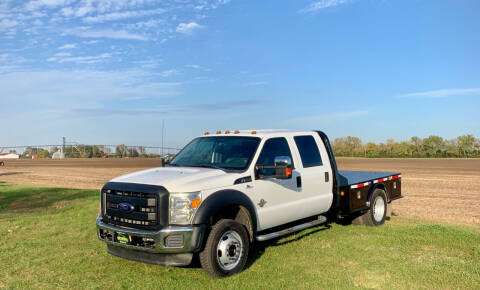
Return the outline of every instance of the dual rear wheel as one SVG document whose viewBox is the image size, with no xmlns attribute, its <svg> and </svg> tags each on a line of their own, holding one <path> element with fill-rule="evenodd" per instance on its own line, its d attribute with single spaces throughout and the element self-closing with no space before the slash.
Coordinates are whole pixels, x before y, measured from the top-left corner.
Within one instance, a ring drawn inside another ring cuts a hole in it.
<svg viewBox="0 0 480 290">
<path fill-rule="evenodd" d="M 385 191 L 381 189 L 375 189 L 372 195 L 370 202 L 370 208 L 367 212 L 353 220 L 353 224 L 357 224 L 357 225 L 361 224 L 371 226 L 377 226 L 382 225 L 385 221 L 387 213 L 387 205 L 388 207 Z"/>
</svg>

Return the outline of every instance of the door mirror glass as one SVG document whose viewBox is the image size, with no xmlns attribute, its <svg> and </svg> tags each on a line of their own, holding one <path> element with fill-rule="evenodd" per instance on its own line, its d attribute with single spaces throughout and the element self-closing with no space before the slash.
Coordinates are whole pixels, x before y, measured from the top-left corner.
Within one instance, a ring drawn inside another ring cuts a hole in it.
<svg viewBox="0 0 480 290">
<path fill-rule="evenodd" d="M 292 177 L 292 162 L 291 157 L 287 156 L 276 156 L 274 159 L 274 166 L 258 165 L 256 166 L 257 174 L 260 179 L 269 178 L 284 179 L 288 179 Z M 274 169 L 274 173 L 270 175 L 265 173 L 266 169 Z"/>
</svg>

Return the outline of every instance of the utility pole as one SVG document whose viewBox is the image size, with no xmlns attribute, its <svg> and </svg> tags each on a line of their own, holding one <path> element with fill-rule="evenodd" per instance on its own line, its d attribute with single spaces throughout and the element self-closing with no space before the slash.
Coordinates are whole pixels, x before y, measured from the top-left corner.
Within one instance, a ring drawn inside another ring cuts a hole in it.
<svg viewBox="0 0 480 290">
<path fill-rule="evenodd" d="M 162 146 L 161 151 L 161 155 L 163 158 L 164 152 L 164 118 L 162 121 L 162 137 L 161 141 L 162 143 L 161 148 Z"/>
</svg>

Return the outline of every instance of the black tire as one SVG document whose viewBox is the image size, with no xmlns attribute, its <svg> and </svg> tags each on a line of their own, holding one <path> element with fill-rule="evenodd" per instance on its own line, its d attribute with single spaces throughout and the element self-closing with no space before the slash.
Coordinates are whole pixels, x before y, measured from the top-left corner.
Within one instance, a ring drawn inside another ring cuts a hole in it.
<svg viewBox="0 0 480 290">
<path fill-rule="evenodd" d="M 373 193 L 370 202 L 370 209 L 364 214 L 354 219 L 352 223 L 357 225 L 378 226 L 382 225 L 385 221 L 387 212 L 387 208 L 388 204 L 387 203 L 385 191 L 381 189 L 376 189 Z M 383 209 L 383 214 L 375 216 L 376 211 Z"/>
<path fill-rule="evenodd" d="M 249 249 L 249 242 L 248 233 L 242 224 L 230 219 L 221 219 L 212 227 L 207 239 L 204 250 L 199 255 L 201 265 L 205 272 L 211 276 L 217 278 L 227 277 L 242 271 L 247 261 Z M 226 265 L 221 262 L 223 256 L 223 259 L 227 259 L 227 257 L 235 257 L 238 253 L 238 257 L 230 265 Z M 229 242 L 233 243 L 224 254 L 221 249 L 221 246 L 230 245 Z M 241 239 L 241 244 L 234 241 L 240 242 Z M 220 239 L 222 239 L 222 245 Z"/>
</svg>

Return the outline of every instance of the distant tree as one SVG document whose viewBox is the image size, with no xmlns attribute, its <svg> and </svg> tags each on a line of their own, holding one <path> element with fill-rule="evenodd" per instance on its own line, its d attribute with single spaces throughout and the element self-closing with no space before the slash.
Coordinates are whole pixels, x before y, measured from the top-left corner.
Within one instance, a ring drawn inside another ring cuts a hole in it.
<svg viewBox="0 0 480 290">
<path fill-rule="evenodd" d="M 11 154 L 17 154 L 17 151 L 14 149 L 12 149 L 8 152 Z"/>
<path fill-rule="evenodd" d="M 379 153 L 378 148 L 376 144 L 372 142 L 368 142 L 365 146 L 366 157 L 372 158 L 379 157 Z"/>
<path fill-rule="evenodd" d="M 415 136 L 411 138 L 410 142 L 412 145 L 413 153 L 413 157 L 422 157 L 423 155 L 423 139 Z"/>
<path fill-rule="evenodd" d="M 145 157 L 147 156 L 146 152 L 146 148 L 144 146 L 140 146 L 138 149 L 139 149 L 139 153 L 141 157 Z"/>
<path fill-rule="evenodd" d="M 50 154 L 48 150 L 43 149 L 39 148 L 38 150 L 37 148 L 37 153 L 36 153 L 38 158 L 49 158 L 50 156 Z"/>
<path fill-rule="evenodd" d="M 349 136 L 345 138 L 345 153 L 349 156 L 355 157 L 356 156 L 363 156 L 364 152 L 361 139 L 357 137 Z"/>
<path fill-rule="evenodd" d="M 438 136 L 433 136 L 433 135 L 426 138 L 425 138 L 423 142 L 424 144 L 424 149 L 427 157 L 443 157 L 443 155 L 445 148 L 445 144 L 443 138 Z"/>
<path fill-rule="evenodd" d="M 469 134 L 457 137 L 458 143 L 458 147 L 460 155 L 460 157 L 471 157 L 475 154 L 474 153 L 478 147 L 478 140 L 473 136 Z"/>
<path fill-rule="evenodd" d="M 116 156 L 119 157 L 126 157 L 127 155 L 127 146 L 123 144 L 116 146 Z"/>
<path fill-rule="evenodd" d="M 131 157 L 138 157 L 139 155 L 139 154 L 136 148 L 134 147 L 130 148 L 128 150 L 128 156 Z"/>
<path fill-rule="evenodd" d="M 411 143 L 406 141 L 404 141 L 402 142 L 393 144 L 393 157 L 412 157 L 413 153 L 413 147 Z"/>
</svg>

